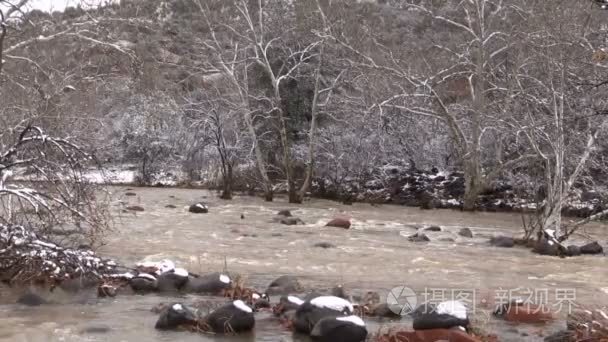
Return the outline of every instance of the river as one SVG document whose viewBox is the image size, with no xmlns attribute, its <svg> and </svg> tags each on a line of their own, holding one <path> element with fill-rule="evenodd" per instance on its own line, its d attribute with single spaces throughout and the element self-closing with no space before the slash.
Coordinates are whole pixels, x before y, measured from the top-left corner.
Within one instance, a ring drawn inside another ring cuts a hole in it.
<svg viewBox="0 0 608 342">
<path fill-rule="evenodd" d="M 564 259 L 535 255 L 526 249 L 490 247 L 486 242 L 490 236 L 499 234 L 516 235 L 522 222 L 519 214 L 470 213 L 448 210 L 427 211 L 409 207 L 357 203 L 351 206 L 323 200 L 310 200 L 301 205 L 289 205 L 282 197 L 271 203 L 252 197 L 238 197 L 231 201 L 220 200 L 210 191 L 163 188 L 135 188 L 136 196 L 125 196 L 125 187 L 112 187 L 113 200 L 144 207 L 144 212 L 123 212 L 116 207 L 115 229 L 99 252 L 128 265 L 144 260 L 170 259 L 180 266 L 198 273 L 221 271 L 227 264 L 228 270 L 245 276 L 248 285 L 263 290 L 272 279 L 287 274 L 299 276 L 307 289 L 326 289 L 341 283 L 354 295 L 373 290 L 385 295 L 394 287 L 406 286 L 418 293 L 420 301 L 424 292 L 451 297 L 452 293 L 468 293 L 474 295 L 474 317 L 489 330 L 497 332 L 503 341 L 542 341 L 541 335 L 560 328 L 563 320 L 547 327 L 511 326 L 489 317 L 489 304 L 496 295 L 510 290 L 518 296 L 530 288 L 537 297 L 546 294 L 550 306 L 571 295 L 577 303 L 588 304 L 608 303 L 608 285 L 607 258 L 603 256 L 584 256 Z M 0 341 L 211 341 L 294 341 L 292 334 L 281 329 L 268 314 L 258 314 L 255 336 L 223 339 L 180 332 L 158 332 L 153 327 L 157 316 L 149 310 L 159 302 L 182 301 L 187 303 L 202 299 L 195 296 L 176 298 L 157 295 L 125 296 L 99 300 L 91 293 L 83 293 L 75 298 L 57 290 L 49 296 L 56 304 L 27 309 L 13 303 L 17 292 L 5 289 L 0 292 Z M 289 209 L 304 221 L 305 225 L 285 226 L 271 220 L 279 209 Z M 407 242 L 406 236 L 415 233 L 418 227 L 441 225 L 442 232 L 426 232 L 433 241 L 426 243 Z M 324 227 L 325 222 L 337 216 L 349 216 L 353 224 L 350 230 Z M 608 235 L 605 224 L 592 224 L 584 231 L 605 245 Z M 186 207 L 198 201 L 209 203 L 209 214 L 190 214 Z M 457 233 L 461 227 L 471 228 L 475 238 L 460 237 Z M 370 320 L 370 330 L 395 324 Z M 312 247 L 317 242 L 328 242 L 336 248 Z M 565 300 L 559 314 L 563 318 L 570 300 Z"/>
</svg>

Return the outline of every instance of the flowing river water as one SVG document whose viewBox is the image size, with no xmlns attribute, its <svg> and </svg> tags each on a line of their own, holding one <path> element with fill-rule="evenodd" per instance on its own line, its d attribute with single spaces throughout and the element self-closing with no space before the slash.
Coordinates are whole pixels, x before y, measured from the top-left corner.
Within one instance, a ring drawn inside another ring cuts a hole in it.
<svg viewBox="0 0 608 342">
<path fill-rule="evenodd" d="M 476 322 L 500 336 L 502 341 L 542 341 L 542 335 L 564 327 L 563 319 L 548 326 L 512 326 L 490 317 L 491 302 L 508 291 L 520 296 L 530 289 L 538 301 L 546 301 L 558 312 L 560 297 L 563 301 L 559 316 L 564 316 L 571 298 L 582 304 L 608 304 L 608 258 L 604 256 L 584 256 L 564 259 L 536 255 L 523 248 L 494 248 L 487 244 L 489 237 L 500 234 L 517 235 L 521 226 L 521 216 L 516 214 L 470 213 L 447 210 L 426 211 L 415 208 L 386 205 L 380 206 L 358 203 L 352 206 L 316 199 L 297 206 L 289 205 L 281 197 L 271 204 L 255 197 L 238 197 L 231 201 L 218 200 L 214 193 L 201 190 L 138 188 L 133 190 L 138 196 L 125 197 L 125 188 L 112 187 L 114 201 L 143 206 L 146 211 L 121 213 L 116 219 L 116 231 L 108 237 L 107 244 L 99 252 L 128 266 L 143 260 L 172 259 L 177 265 L 198 273 L 220 271 L 227 265 L 229 271 L 244 275 L 248 285 L 262 290 L 276 277 L 287 274 L 299 276 L 307 290 L 330 288 L 341 283 L 351 294 L 361 294 L 373 289 L 385 297 L 392 287 L 407 286 L 419 294 L 418 302 L 422 301 L 424 292 L 433 292 L 433 298 L 467 292 Z M 14 304 L 19 291 L 0 288 L 0 341 L 305 341 L 281 328 L 268 313 L 257 315 L 255 335 L 224 338 L 180 332 L 160 332 L 153 329 L 157 316 L 149 310 L 160 302 L 181 301 L 189 304 L 202 298 L 196 296 L 168 297 L 163 295 L 125 296 L 98 300 L 93 293 L 86 292 L 76 296 L 56 291 L 48 296 L 55 304 L 30 308 Z M 304 221 L 306 225 L 286 226 L 272 220 L 279 209 L 289 209 Z M 427 243 L 409 242 L 406 237 L 429 225 L 441 225 L 442 232 L 425 232 L 432 240 Z M 601 224 L 592 224 L 584 231 L 606 246 L 608 228 Z M 337 216 L 349 216 L 353 223 L 350 230 L 324 227 L 325 222 Z M 190 214 L 186 207 L 198 201 L 209 203 L 209 214 Z M 389 327 L 398 323 L 370 320 L 370 330 Z M 460 237 L 457 233 L 462 226 L 471 228 L 475 238 Z M 326 249 L 312 246 L 321 241 L 336 246 Z M 412 323 L 405 319 L 398 324 L 407 325 Z M 170 204 L 177 208 L 166 208 Z"/>
</svg>

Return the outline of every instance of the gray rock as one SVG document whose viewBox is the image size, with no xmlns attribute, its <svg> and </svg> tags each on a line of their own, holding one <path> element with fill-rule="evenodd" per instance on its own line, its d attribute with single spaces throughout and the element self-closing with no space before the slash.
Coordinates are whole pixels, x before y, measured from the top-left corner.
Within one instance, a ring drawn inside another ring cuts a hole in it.
<svg viewBox="0 0 608 342">
<path fill-rule="evenodd" d="M 417 233 L 413 235 L 408 237 L 408 240 L 411 242 L 427 242 L 431 241 L 429 237 L 426 234 L 422 233 Z"/>
<path fill-rule="evenodd" d="M 279 216 L 291 217 L 292 215 L 290 211 L 290 210 L 283 209 L 285 210 L 281 210 L 276 214 Z"/>
<path fill-rule="evenodd" d="M 140 206 L 135 205 L 133 206 L 127 206 L 126 209 L 130 211 L 143 212 L 145 210 L 144 208 Z"/>
<path fill-rule="evenodd" d="M 109 326 L 102 324 L 91 324 L 81 329 L 80 332 L 82 334 L 101 334 L 108 333 L 112 330 Z"/>
<path fill-rule="evenodd" d="M 302 220 L 296 217 L 285 217 L 280 220 L 280 223 L 286 225 L 294 225 L 305 224 Z"/>
<path fill-rule="evenodd" d="M 325 242 L 314 243 L 313 247 L 317 247 L 326 249 L 331 248 L 335 248 L 336 246 L 330 243 L 326 242 Z"/>
<path fill-rule="evenodd" d="M 470 228 L 461 228 L 459 232 L 458 233 L 460 236 L 468 238 L 473 238 L 473 233 Z"/>
<path fill-rule="evenodd" d="M 514 247 L 515 243 L 513 238 L 512 237 L 502 236 L 495 236 L 497 237 L 492 237 L 490 240 L 490 244 L 496 247 L 509 248 Z"/>
<path fill-rule="evenodd" d="M 567 248 L 568 255 L 571 256 L 577 256 L 581 255 L 581 250 L 579 246 L 573 245 L 569 245 Z"/>
<path fill-rule="evenodd" d="M 430 226 L 424 229 L 425 231 L 438 232 L 442 231 L 441 227 L 435 225 L 431 225 L 433 226 Z"/>
<path fill-rule="evenodd" d="M 189 207 L 189 212 L 198 214 L 203 213 L 208 213 L 208 209 L 207 205 L 201 202 L 194 204 Z"/>
<path fill-rule="evenodd" d="M 44 304 L 48 304 L 49 302 L 40 296 L 36 294 L 32 293 L 27 293 L 18 298 L 17 303 L 20 304 L 28 306 L 39 306 Z"/>
<path fill-rule="evenodd" d="M 596 241 L 590 243 L 580 247 L 580 250 L 581 254 L 593 254 L 591 255 L 598 254 L 602 254 L 603 252 L 603 247 Z"/>
<path fill-rule="evenodd" d="M 276 279 L 270 283 L 266 291 L 267 295 L 284 295 L 301 292 L 303 289 L 297 277 L 293 276 L 285 275 L 287 276 L 282 276 Z"/>
<path fill-rule="evenodd" d="M 164 208 L 173 209 L 177 208 L 177 206 L 170 204 L 169 204 L 165 206 L 166 207 Z"/>
</svg>

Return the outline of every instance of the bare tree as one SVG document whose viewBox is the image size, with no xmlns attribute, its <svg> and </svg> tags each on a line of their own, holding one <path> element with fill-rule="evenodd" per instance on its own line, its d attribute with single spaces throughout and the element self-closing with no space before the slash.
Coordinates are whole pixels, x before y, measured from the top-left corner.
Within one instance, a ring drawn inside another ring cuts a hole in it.
<svg viewBox="0 0 608 342">
<path fill-rule="evenodd" d="M 251 43 L 240 35 L 237 30 L 225 24 L 221 26 L 227 29 L 228 37 L 223 37 L 219 37 L 220 33 L 216 31 L 216 26 L 212 24 L 210 11 L 208 7 L 203 6 L 199 0 L 198 5 L 201 12 L 204 16 L 211 35 L 210 40 L 202 42 L 214 58 L 208 69 L 213 74 L 220 75 L 220 79 L 228 80 L 230 92 L 224 97 L 228 99 L 234 99 L 233 107 L 241 113 L 252 142 L 255 160 L 261 180 L 261 185 L 264 191 L 264 198 L 268 201 L 273 201 L 273 185 L 268 175 L 267 164 L 262 149 L 259 135 L 254 124 L 256 111 L 250 105 L 251 97 L 249 89 L 249 71 L 250 65 L 249 56 L 255 48 Z M 231 44 L 226 49 L 226 43 Z M 226 40 L 220 43 L 222 38 Z"/>
<path fill-rule="evenodd" d="M 308 143 L 307 162 L 305 174 L 302 184 L 297 196 L 290 200 L 294 202 L 301 203 L 311 185 L 315 169 L 315 151 L 317 147 L 317 134 L 319 117 L 323 108 L 327 106 L 340 78 L 347 69 L 342 69 L 327 87 L 323 87 L 322 80 L 322 72 L 324 64 L 324 58 L 332 58 L 331 56 L 325 57 L 325 46 L 327 43 L 327 35 L 331 33 L 331 28 L 326 17 L 322 6 L 319 0 L 316 0 L 317 9 L 322 20 L 323 24 L 323 31 L 318 35 L 322 37 L 319 44 L 318 53 L 316 59 L 316 67 L 314 73 L 314 78 L 313 97 L 311 101 L 311 116 L 310 125 L 308 131 Z"/>
<path fill-rule="evenodd" d="M 37 228 L 44 233 L 50 229 L 59 230 L 66 228 L 87 234 L 92 241 L 96 241 L 109 227 L 108 212 L 102 191 L 86 180 L 85 174 L 95 163 L 94 158 L 86 152 L 85 148 L 74 143 L 71 138 L 61 138 L 48 135 L 41 128 L 24 123 L 0 132 L 0 202 L 1 222 L 6 225 L 26 225 Z"/>
<path fill-rule="evenodd" d="M 542 179 L 544 198 L 539 216 L 537 231 L 528 231 L 529 236 L 536 232 L 539 238 L 546 238 L 558 243 L 565 240 L 584 224 L 608 213 L 602 212 L 569 226 L 562 223 L 562 210 L 576 187 L 582 184 L 581 180 L 598 151 L 598 142 L 606 134 L 608 126 L 606 89 L 600 82 L 608 77 L 608 66 L 600 61 L 594 61 L 593 55 L 606 43 L 600 38 L 606 33 L 601 31 L 600 19 L 594 16 L 593 10 L 581 4 L 577 5 L 564 1 L 558 1 L 548 7 L 541 4 L 530 8 L 535 14 L 535 34 L 528 37 L 527 44 L 530 54 L 515 73 L 519 90 L 518 95 L 525 105 L 521 109 L 525 114 L 518 122 L 518 132 L 530 145 L 542 167 Z"/>
<path fill-rule="evenodd" d="M 279 124 L 278 128 L 282 153 L 283 170 L 288 184 L 289 199 L 290 203 L 300 202 L 296 185 L 290 141 L 287 130 L 287 117 L 282 107 L 281 87 L 283 82 L 293 77 L 297 70 L 318 56 L 316 51 L 321 42 L 318 40 L 292 48 L 282 40 L 281 33 L 268 28 L 269 17 L 265 15 L 266 9 L 262 0 L 257 1 L 257 20 L 251 15 L 247 2 L 242 0 L 237 7 L 247 25 L 247 38 L 253 46 L 253 55 L 248 57 L 263 69 L 270 82 L 271 88 L 270 95 L 261 100 L 269 104 L 268 114 L 276 116 Z M 272 63 L 273 59 L 280 56 L 271 56 L 272 50 L 283 50 L 283 56 L 280 60 L 280 65 L 277 69 Z M 270 6 L 271 2 L 265 5 Z M 282 6 L 285 4 L 277 4 Z"/>
<path fill-rule="evenodd" d="M 510 97 L 513 91 L 509 78 L 509 53 L 518 43 L 513 30 L 526 16 L 518 1 L 503 1 L 474 0 L 462 2 L 452 1 L 435 7 L 432 1 L 410 1 L 403 7 L 430 19 L 430 26 L 423 29 L 432 45 L 412 46 L 413 53 L 394 51 L 388 46 L 383 46 L 371 36 L 372 47 L 358 47 L 343 37 L 332 37 L 354 55 L 353 64 L 379 71 L 383 77 L 389 77 L 395 82 L 393 88 L 400 90 L 377 101 L 369 110 L 379 110 L 381 118 L 389 108 L 401 115 L 410 115 L 432 119 L 445 125 L 454 144 L 454 148 L 465 177 L 464 209 L 473 210 L 478 196 L 504 171 L 532 157 L 528 154 L 521 154 L 506 148 L 513 134 L 507 134 L 508 125 L 503 124 L 503 119 L 510 114 Z"/>
<path fill-rule="evenodd" d="M 190 99 L 186 105 L 186 111 L 189 118 L 193 123 L 193 127 L 198 131 L 202 131 L 204 139 L 210 144 L 214 146 L 220 160 L 220 169 L 222 177 L 222 191 L 220 198 L 228 200 L 232 199 L 234 186 L 234 170 L 238 163 L 242 160 L 241 156 L 246 149 L 243 145 L 240 133 L 243 127 L 239 124 L 243 121 L 240 115 L 241 109 L 239 103 L 234 103 L 220 94 L 216 87 L 215 91 L 210 91 L 196 98 Z"/>
</svg>

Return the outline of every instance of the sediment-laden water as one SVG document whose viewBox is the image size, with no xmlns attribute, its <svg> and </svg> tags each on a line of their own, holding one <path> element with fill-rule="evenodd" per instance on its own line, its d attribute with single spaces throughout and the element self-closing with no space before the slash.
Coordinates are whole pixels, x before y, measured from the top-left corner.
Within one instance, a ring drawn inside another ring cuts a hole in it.
<svg viewBox="0 0 608 342">
<path fill-rule="evenodd" d="M 428 211 L 400 206 L 359 204 L 347 206 L 332 201 L 312 200 L 300 206 L 289 205 L 282 198 L 270 204 L 254 197 L 239 197 L 231 201 L 218 200 L 212 192 L 199 190 L 135 188 L 136 196 L 125 197 L 125 188 L 111 188 L 117 207 L 116 229 L 99 252 L 129 265 L 144 260 L 172 259 L 180 266 L 198 273 L 220 271 L 227 265 L 229 271 L 245 276 L 249 285 L 262 290 L 276 277 L 287 274 L 299 276 L 307 289 L 326 289 L 341 283 L 354 295 L 373 290 L 385 295 L 394 287 L 407 286 L 419 294 L 419 302 L 424 299 L 423 292 L 432 293 L 432 299 L 442 295 L 450 298 L 452 294 L 469 293 L 476 320 L 502 337 L 501 341 L 542 341 L 541 335 L 560 328 L 564 324 L 560 321 L 548 327 L 510 326 L 488 316 L 490 303 L 511 291 L 513 296 L 523 297 L 529 288 L 535 301 L 546 301 L 563 316 L 572 297 L 581 304 L 608 304 L 608 259 L 604 256 L 585 256 L 564 259 L 535 255 L 526 249 L 489 247 L 488 237 L 499 234 L 518 235 L 522 216 L 515 214 L 469 213 L 447 210 Z M 255 335 L 236 338 L 222 338 L 186 333 L 159 332 L 153 329 L 157 316 L 149 309 L 160 302 L 181 301 L 186 303 L 204 299 L 195 295 L 178 298 L 158 295 L 124 296 L 108 299 L 97 299 L 94 293 L 83 293 L 74 297 L 58 290 L 47 297 L 57 304 L 28 308 L 13 304 L 21 289 L 4 289 L 0 290 L 0 341 L 189 341 L 221 340 L 226 341 L 284 341 L 305 340 L 283 330 L 269 314 L 258 314 Z M 278 209 L 289 209 L 306 224 L 288 227 L 272 220 Z M 432 225 L 441 226 L 442 232 L 425 232 L 433 241 L 426 243 L 412 243 L 406 239 L 419 228 Z M 583 232 L 606 246 L 608 230 L 603 224 L 592 224 Z M 353 223 L 350 230 L 324 227 L 325 222 L 337 216 L 349 216 Z M 209 214 L 190 214 L 186 207 L 198 201 L 209 203 Z M 118 200 L 144 207 L 144 212 L 121 212 Z M 463 227 L 471 227 L 475 238 L 461 237 L 456 233 Z M 370 321 L 371 330 L 397 323 Z M 326 242 L 336 247 L 326 249 L 312 246 L 320 242 Z M 166 208 L 170 203 L 178 208 Z M 586 237 L 576 236 L 582 242 Z"/>
</svg>

